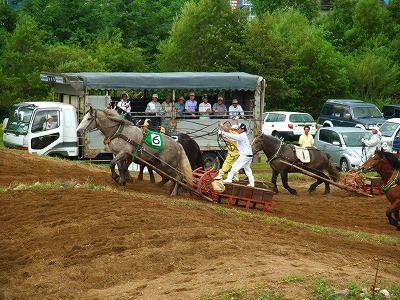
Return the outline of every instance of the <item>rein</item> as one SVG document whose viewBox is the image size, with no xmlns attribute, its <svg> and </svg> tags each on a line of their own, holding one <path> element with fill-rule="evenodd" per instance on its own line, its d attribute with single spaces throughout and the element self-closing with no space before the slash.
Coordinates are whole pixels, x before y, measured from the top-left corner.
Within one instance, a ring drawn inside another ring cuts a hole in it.
<svg viewBox="0 0 400 300">
<path fill-rule="evenodd" d="M 277 158 L 278 158 L 278 156 L 280 152 L 280 150 L 281 150 L 284 143 L 281 141 L 280 140 L 280 144 L 275 153 L 272 157 L 273 158 L 268 159 L 268 162 L 271 162 Z M 264 144 L 264 141 L 263 142 Z"/>
</svg>

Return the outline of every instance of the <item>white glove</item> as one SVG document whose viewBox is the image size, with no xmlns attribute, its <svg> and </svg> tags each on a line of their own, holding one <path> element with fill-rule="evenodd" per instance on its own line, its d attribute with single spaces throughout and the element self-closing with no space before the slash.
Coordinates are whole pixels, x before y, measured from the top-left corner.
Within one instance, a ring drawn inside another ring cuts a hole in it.
<svg viewBox="0 0 400 300">
<path fill-rule="evenodd" d="M 218 131 L 218 135 L 222 135 L 222 130 L 220 128 Z"/>
</svg>

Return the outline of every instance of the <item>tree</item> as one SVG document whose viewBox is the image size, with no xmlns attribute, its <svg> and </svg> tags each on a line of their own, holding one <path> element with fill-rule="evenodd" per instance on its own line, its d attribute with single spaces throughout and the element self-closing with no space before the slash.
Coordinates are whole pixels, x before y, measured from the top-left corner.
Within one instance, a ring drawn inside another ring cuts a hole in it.
<svg viewBox="0 0 400 300">
<path fill-rule="evenodd" d="M 175 19 L 169 38 L 159 45 L 160 54 L 157 58 L 157 62 L 161 70 L 168 71 L 223 71 L 236 70 L 234 58 L 231 54 L 234 49 L 240 45 L 240 41 L 241 33 L 245 18 L 240 16 L 241 12 L 232 12 L 228 1 L 224 0 L 200 0 L 199 3 L 189 2 L 184 5 L 181 15 Z"/>
<path fill-rule="evenodd" d="M 5 47 L 4 52 L 0 59 L 0 67 L 2 80 L 0 83 L 0 97 L 2 100 L 0 103 L 0 115 L 8 114 L 12 104 L 23 101 L 30 100 L 42 100 L 48 93 L 48 87 L 42 84 L 40 80 L 40 73 L 44 64 L 47 53 L 47 49 L 42 39 L 45 33 L 38 29 L 37 23 L 31 17 L 21 14 L 17 22 L 16 28 L 10 37 Z"/>
<path fill-rule="evenodd" d="M 297 10 L 303 14 L 309 19 L 313 19 L 318 16 L 319 12 L 321 8 L 321 4 L 319 0 L 252 0 L 256 14 L 262 14 L 267 12 L 271 13 L 279 11 L 284 12 L 284 11 Z"/>
</svg>

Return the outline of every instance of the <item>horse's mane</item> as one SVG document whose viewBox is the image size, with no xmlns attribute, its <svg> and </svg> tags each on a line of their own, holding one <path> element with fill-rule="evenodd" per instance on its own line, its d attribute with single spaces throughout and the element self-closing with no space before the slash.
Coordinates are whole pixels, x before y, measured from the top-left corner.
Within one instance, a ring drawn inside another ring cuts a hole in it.
<svg viewBox="0 0 400 300">
<path fill-rule="evenodd" d="M 392 153 L 381 150 L 379 152 L 380 157 L 384 156 L 395 169 L 398 170 L 400 169 L 400 163 L 396 155 Z"/>
<path fill-rule="evenodd" d="M 107 118 L 111 120 L 116 122 L 125 124 L 126 125 L 133 125 L 133 123 L 128 120 L 121 117 L 118 113 L 118 112 L 112 109 L 105 108 L 100 110 L 102 111 L 106 114 Z"/>
</svg>

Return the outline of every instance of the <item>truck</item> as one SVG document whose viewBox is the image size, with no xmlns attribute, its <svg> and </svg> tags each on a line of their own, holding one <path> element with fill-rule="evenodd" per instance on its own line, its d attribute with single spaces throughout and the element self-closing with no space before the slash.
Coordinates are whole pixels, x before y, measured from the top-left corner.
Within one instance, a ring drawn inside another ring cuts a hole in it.
<svg viewBox="0 0 400 300">
<path fill-rule="evenodd" d="M 176 72 L 154 73 L 122 73 L 100 72 L 65 73 L 52 73 L 44 72 L 40 74 L 41 80 L 51 85 L 54 95 L 53 99 L 44 101 L 18 103 L 13 106 L 10 116 L 4 120 L 3 127 L 4 132 L 3 139 L 6 147 L 22 149 L 32 153 L 81 159 L 98 160 L 111 160 L 112 156 L 107 146 L 103 142 L 104 138 L 100 131 L 89 132 L 79 139 L 76 135 L 75 130 L 85 115 L 89 105 L 96 109 L 101 109 L 112 106 L 118 101 L 123 93 L 129 93 L 132 108 L 131 115 L 135 118 L 147 118 L 145 108 L 153 93 L 161 95 L 171 95 L 173 103 L 177 97 L 194 92 L 199 95 L 207 93 L 211 103 L 221 96 L 225 99 L 225 104 L 228 108 L 233 99 L 237 99 L 244 111 L 244 117 L 239 121 L 246 124 L 250 140 L 257 134 L 261 133 L 262 117 L 264 109 L 265 81 L 261 76 L 240 72 Z M 178 117 L 173 109 L 170 120 L 171 135 L 178 133 L 186 133 L 199 144 L 207 167 L 220 168 L 226 153 L 226 148 L 224 144 L 218 137 L 217 132 L 221 122 L 233 121 L 228 118 L 212 117 L 208 118 Z M 51 129 L 44 130 L 44 124 L 49 117 L 53 118 Z M 201 101 L 201 97 L 196 97 L 197 102 Z"/>
</svg>

